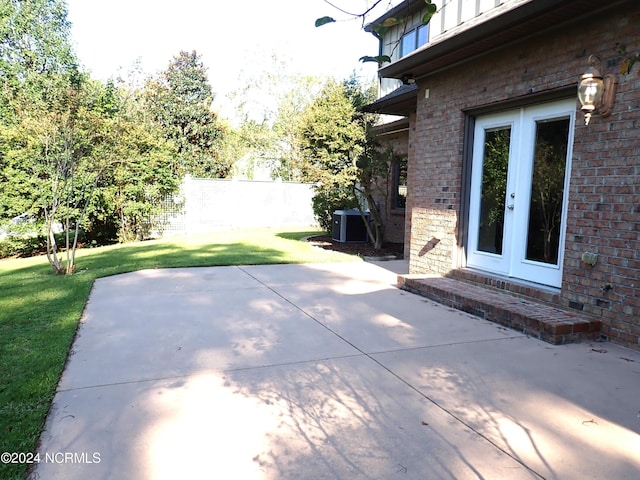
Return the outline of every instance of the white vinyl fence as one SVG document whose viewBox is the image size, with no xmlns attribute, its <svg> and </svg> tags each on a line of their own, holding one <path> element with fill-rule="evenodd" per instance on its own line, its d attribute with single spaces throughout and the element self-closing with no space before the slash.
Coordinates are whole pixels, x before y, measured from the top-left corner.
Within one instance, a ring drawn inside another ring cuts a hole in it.
<svg viewBox="0 0 640 480">
<path fill-rule="evenodd" d="M 158 234 L 166 236 L 174 234 L 184 234 L 229 229 L 256 228 L 273 228 L 295 226 L 316 226 L 317 222 L 314 217 L 312 207 L 313 188 L 310 184 L 275 181 L 261 181 L 206 179 L 194 178 L 187 176 L 184 180 L 179 194 L 165 200 L 164 211 L 156 220 Z"/>
</svg>

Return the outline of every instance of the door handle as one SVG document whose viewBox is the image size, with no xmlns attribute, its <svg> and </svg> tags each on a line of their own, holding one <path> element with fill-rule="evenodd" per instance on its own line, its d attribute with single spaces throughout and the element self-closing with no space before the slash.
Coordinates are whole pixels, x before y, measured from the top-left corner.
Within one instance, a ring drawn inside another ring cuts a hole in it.
<svg viewBox="0 0 640 480">
<path fill-rule="evenodd" d="M 507 207 L 509 210 L 513 210 L 514 209 L 514 205 L 508 205 Z"/>
</svg>

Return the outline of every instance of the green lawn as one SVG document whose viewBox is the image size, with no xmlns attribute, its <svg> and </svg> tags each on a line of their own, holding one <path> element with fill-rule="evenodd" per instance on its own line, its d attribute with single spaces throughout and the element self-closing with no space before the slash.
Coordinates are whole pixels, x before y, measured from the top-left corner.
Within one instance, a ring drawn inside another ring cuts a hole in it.
<svg viewBox="0 0 640 480">
<path fill-rule="evenodd" d="M 351 261 L 359 261 L 356 257 L 319 249 L 299 240 L 304 237 L 319 232 L 255 230 L 223 232 L 81 250 L 77 254 L 77 273 L 72 276 L 55 276 L 44 257 L 0 261 L 0 452 L 34 452 L 42 428 L 80 318 L 94 280 L 101 277 L 143 269 L 174 267 Z M 0 479 L 24 479 L 28 465 L 8 465 L 0 462 Z"/>
</svg>

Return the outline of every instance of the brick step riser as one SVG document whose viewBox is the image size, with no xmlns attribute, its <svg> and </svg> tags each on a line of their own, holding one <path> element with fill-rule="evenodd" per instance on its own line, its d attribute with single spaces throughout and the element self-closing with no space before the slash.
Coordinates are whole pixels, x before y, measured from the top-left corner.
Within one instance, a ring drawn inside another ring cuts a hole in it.
<svg viewBox="0 0 640 480">
<path fill-rule="evenodd" d="M 542 304 L 538 304 L 513 297 L 506 293 L 500 293 L 478 286 L 468 285 L 458 280 L 445 279 L 446 286 L 434 285 L 439 279 L 412 279 L 400 276 L 399 287 L 427 298 L 539 339 L 555 345 L 591 340 L 597 340 L 600 336 L 600 322 Z"/>
</svg>

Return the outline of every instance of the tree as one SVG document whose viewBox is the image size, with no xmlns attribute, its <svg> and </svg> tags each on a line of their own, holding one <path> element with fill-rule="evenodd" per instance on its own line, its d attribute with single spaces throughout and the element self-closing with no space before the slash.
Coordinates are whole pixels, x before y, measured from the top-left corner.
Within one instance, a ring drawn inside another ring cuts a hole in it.
<svg viewBox="0 0 640 480">
<path fill-rule="evenodd" d="M 279 96 L 278 106 L 273 123 L 273 130 L 276 141 L 274 148 L 274 156 L 277 160 L 277 177 L 287 181 L 305 181 L 305 158 L 299 134 L 301 120 L 305 111 L 319 95 L 322 87 L 322 82 L 318 77 L 300 76 L 289 79 L 290 88 Z"/>
<path fill-rule="evenodd" d="M 166 138 L 175 144 L 179 155 L 182 175 L 189 174 L 200 177 L 223 178 L 229 175 L 232 163 L 219 155 L 222 140 L 225 132 L 215 113 L 211 109 L 213 96 L 204 65 L 199 54 L 194 51 L 190 53 L 182 51 L 170 61 L 167 69 L 159 74 L 157 78 L 150 80 L 146 86 L 146 95 L 147 107 L 153 120 L 159 123 L 165 131 Z"/>
<path fill-rule="evenodd" d="M 484 152 L 482 167 L 482 182 L 480 204 L 480 214 L 481 220 L 480 233 L 484 247 L 494 252 L 502 252 L 504 219 L 507 182 L 507 176 L 511 136 L 511 128 L 503 128 L 489 131 L 485 135 Z"/>
<path fill-rule="evenodd" d="M 286 181 L 302 181 L 302 158 L 297 134 L 299 118 L 304 110 L 318 95 L 325 80 L 317 77 L 292 74 L 285 61 L 281 60 L 275 52 L 269 55 L 268 66 L 263 69 L 264 59 L 262 52 L 254 52 L 255 58 L 251 59 L 246 70 L 239 75 L 239 82 L 242 86 L 227 97 L 233 107 L 229 113 L 239 126 L 235 129 L 229 131 L 233 141 L 228 143 L 237 145 L 234 158 L 244 159 L 235 166 L 250 178 L 250 166 L 259 164 L 268 168 L 271 172 L 272 178 L 279 178 Z"/>
<path fill-rule="evenodd" d="M 110 158 L 110 168 L 104 173 L 98 186 L 97 198 L 90 212 L 92 229 L 114 227 L 120 241 L 141 240 L 148 237 L 152 228 L 158 226 L 152 224 L 151 219 L 160 212 L 165 197 L 179 189 L 180 171 L 175 145 L 166 139 L 160 127 L 150 119 L 144 108 L 143 93 L 132 84 L 108 82 L 101 90 L 98 108 L 109 127 L 99 148 L 102 159 Z"/>
<path fill-rule="evenodd" d="M 352 186 L 355 182 L 356 176 L 355 156 L 359 153 L 358 145 L 364 136 L 363 130 L 354 119 L 357 112 L 346 95 L 344 86 L 334 81 L 330 81 L 325 84 L 320 94 L 302 114 L 297 134 L 300 140 L 305 161 L 303 173 L 304 179 L 316 183 L 316 194 L 314 198 L 314 210 L 321 226 L 329 231 L 331 224 L 331 215 L 334 209 L 351 208 L 357 206 L 357 200 L 353 195 Z"/>
<path fill-rule="evenodd" d="M 551 123 L 544 123 L 538 126 L 534 159 L 529 224 L 529 240 L 527 250 L 527 258 L 553 264 L 557 263 L 559 238 L 564 194 L 564 186 L 566 170 L 567 140 L 569 133 L 569 120 L 558 120 Z"/>
<path fill-rule="evenodd" d="M 104 124 L 93 108 L 91 85 L 86 76 L 77 73 L 66 78 L 66 88 L 58 91 L 56 96 L 45 106 L 40 104 L 17 104 L 19 115 L 15 124 L 3 129 L 1 136 L 9 147 L 4 161 L 9 167 L 6 183 L 25 193 L 25 211 L 44 221 L 46 241 L 46 254 L 55 273 L 73 273 L 75 266 L 75 255 L 80 227 L 83 223 L 96 185 L 105 166 L 96 161 L 94 151 L 95 145 L 104 132 Z M 54 228 L 59 223 L 64 230 L 64 244 L 66 252 L 66 261 L 61 258 Z M 26 179 L 31 179 L 24 185 L 20 184 Z M 64 84 L 65 80 L 61 79 L 59 84 Z"/>
<path fill-rule="evenodd" d="M 81 232 L 99 235 L 105 230 L 119 231 L 120 239 L 139 237 L 163 196 L 177 189 L 175 150 L 170 142 L 164 139 L 157 124 L 150 122 L 138 95 L 128 100 L 124 90 L 111 82 L 104 84 L 93 80 L 79 70 L 70 44 L 65 3 L 57 0 L 33 0 L 28 2 L 3 2 L 0 6 L 0 87 L 1 104 L 0 113 L 0 218 L 8 219 L 19 215 L 35 219 L 37 225 L 43 225 L 43 240 L 50 263 L 56 273 L 72 273 L 75 269 L 75 253 Z M 62 241 L 56 231 L 60 226 L 63 230 Z"/>
<path fill-rule="evenodd" d="M 77 70 L 77 62 L 70 44 L 70 28 L 67 18 L 66 3 L 62 0 L 33 0 L 29 1 L 3 0 L 0 4 L 0 127 L 4 132 L 0 131 L 0 205 L 0 217 L 12 217 L 26 212 L 32 202 L 33 192 L 38 192 L 38 179 L 32 177 L 21 168 L 21 163 L 8 160 L 11 147 L 7 142 L 7 129 L 14 128 L 20 121 L 20 116 L 28 109 L 38 107 L 45 110 L 53 105 L 69 79 Z"/>
<path fill-rule="evenodd" d="M 6 214 L 31 212 L 44 217 L 47 225 L 47 253 L 54 271 L 68 273 L 73 271 L 73 253 L 69 252 L 66 266 L 59 260 L 52 228 L 56 217 L 61 214 L 66 216 L 65 226 L 69 228 L 71 216 L 81 205 L 69 196 L 86 191 L 84 183 L 90 172 L 75 162 L 78 153 L 83 147 L 78 139 L 84 132 L 75 121 L 83 107 L 79 101 L 83 79 L 77 68 L 77 63 L 69 39 L 69 27 L 65 2 L 61 0 L 34 0 L 26 2 L 13 0 L 0 5 L 0 105 L 0 143 L 0 181 L 3 186 L 0 201 L 0 212 Z M 22 193 L 17 199 L 9 196 Z M 67 247 L 71 243 L 67 233 Z"/>
<path fill-rule="evenodd" d="M 364 106 L 372 102 L 377 94 L 374 84 L 365 89 L 354 76 L 347 80 L 344 84 L 346 93 L 357 113 L 356 118 L 363 128 L 365 135 L 360 145 L 361 153 L 356 160 L 357 174 L 357 181 L 353 187 L 356 195 L 366 200 L 371 218 L 369 222 L 365 222 L 369 235 L 376 249 L 381 249 L 384 237 L 384 221 L 376 198 L 384 198 L 385 204 L 389 202 L 389 194 L 385 180 L 389 174 L 391 161 L 393 157 L 393 149 L 382 149 L 374 132 L 374 128 L 378 119 L 377 115 L 363 112 Z M 359 212 L 364 216 L 361 207 Z"/>
<path fill-rule="evenodd" d="M 348 208 L 358 208 L 365 219 L 363 200 L 367 202 L 372 222 L 364 221 L 375 248 L 382 248 L 384 225 L 374 197 L 377 187 L 378 181 L 386 176 L 389 166 L 389 156 L 380 150 L 369 130 L 375 120 L 371 114 L 364 114 L 358 109 L 371 100 L 372 90 L 363 90 L 356 78 L 341 83 L 330 81 L 326 84 L 318 98 L 306 109 L 301 118 L 298 134 L 301 142 L 303 154 L 306 158 L 304 169 L 305 180 L 316 183 L 316 194 L 314 198 L 314 210 L 321 225 L 326 229 L 330 229 L 332 212 L 337 209 Z"/>
<path fill-rule="evenodd" d="M 58 82 L 77 69 L 77 61 L 70 42 L 70 25 L 67 19 L 67 9 L 65 0 L 3 0 L 0 4 L 0 121 L 14 121 L 16 113 L 12 107 L 17 97 L 26 95 L 33 101 L 47 102 L 59 87 Z"/>
</svg>

